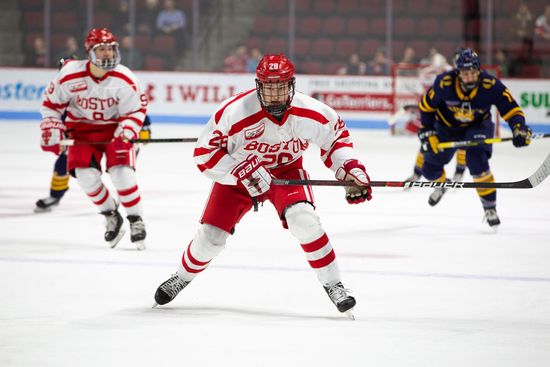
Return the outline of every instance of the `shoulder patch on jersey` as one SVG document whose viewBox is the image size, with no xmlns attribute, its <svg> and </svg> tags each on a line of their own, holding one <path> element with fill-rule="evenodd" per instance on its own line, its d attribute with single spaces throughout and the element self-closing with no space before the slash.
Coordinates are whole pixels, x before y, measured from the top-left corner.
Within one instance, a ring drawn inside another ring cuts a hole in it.
<svg viewBox="0 0 550 367">
<path fill-rule="evenodd" d="M 244 130 L 244 132 L 245 140 L 249 140 L 256 139 L 263 135 L 263 134 L 265 130 L 265 123 L 262 123 L 258 126 L 250 129 Z"/>
<path fill-rule="evenodd" d="M 445 75 L 440 81 L 439 86 L 440 88 L 447 87 L 451 86 L 452 84 L 452 77 L 449 75 Z"/>
<path fill-rule="evenodd" d="M 72 83 L 69 83 L 67 86 L 69 90 L 69 92 L 74 93 L 82 91 L 89 89 L 85 80 L 79 80 Z"/>
<path fill-rule="evenodd" d="M 482 81 L 482 85 L 485 89 L 489 89 L 493 87 L 496 83 L 496 79 L 492 78 L 483 78 Z"/>
</svg>

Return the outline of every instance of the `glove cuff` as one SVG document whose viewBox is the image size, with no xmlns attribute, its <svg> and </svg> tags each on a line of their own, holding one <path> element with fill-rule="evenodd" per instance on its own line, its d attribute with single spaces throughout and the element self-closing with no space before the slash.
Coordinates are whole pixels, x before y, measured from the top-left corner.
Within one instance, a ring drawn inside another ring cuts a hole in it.
<svg viewBox="0 0 550 367">
<path fill-rule="evenodd" d="M 64 132 L 66 130 L 66 126 L 63 123 L 63 122 L 54 118 L 46 118 L 41 121 L 40 125 L 40 129 L 58 129 Z"/>
</svg>

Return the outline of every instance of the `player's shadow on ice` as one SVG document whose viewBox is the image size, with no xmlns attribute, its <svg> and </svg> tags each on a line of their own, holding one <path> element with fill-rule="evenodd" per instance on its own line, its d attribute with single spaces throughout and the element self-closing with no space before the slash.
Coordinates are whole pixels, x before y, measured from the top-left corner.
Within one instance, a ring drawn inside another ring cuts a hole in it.
<svg viewBox="0 0 550 367">
<path fill-rule="evenodd" d="M 140 310 L 150 316 L 159 317 L 167 317 L 171 318 L 176 317 L 188 317 L 196 320 L 197 317 L 210 318 L 214 317 L 217 318 L 221 316 L 231 316 L 256 317 L 276 319 L 315 320 L 350 321 L 345 314 L 338 315 L 338 311 L 334 310 L 335 316 L 316 315 L 307 313 L 291 313 L 283 311 L 255 309 L 242 307 L 212 306 L 160 306 L 155 308 Z"/>
</svg>

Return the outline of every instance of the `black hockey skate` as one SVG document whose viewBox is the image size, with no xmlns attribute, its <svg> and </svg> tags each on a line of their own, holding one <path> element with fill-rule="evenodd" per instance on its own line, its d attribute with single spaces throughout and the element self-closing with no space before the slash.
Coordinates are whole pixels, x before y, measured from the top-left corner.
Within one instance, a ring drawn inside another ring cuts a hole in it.
<svg viewBox="0 0 550 367">
<path fill-rule="evenodd" d="M 154 296 L 155 302 L 156 302 L 153 306 L 153 308 L 159 305 L 163 305 L 168 303 L 172 301 L 179 293 L 182 290 L 190 283 L 190 281 L 186 281 L 180 278 L 177 273 L 171 275 L 171 277 L 160 285 L 157 289 Z"/>
<path fill-rule="evenodd" d="M 34 210 L 35 213 L 39 213 L 48 212 L 52 210 L 54 206 L 58 206 L 61 199 L 61 197 L 57 198 L 53 197 L 50 196 L 39 200 L 36 202 Z"/>
<path fill-rule="evenodd" d="M 116 210 L 102 212 L 101 214 L 105 216 L 106 222 L 106 230 L 104 236 L 105 241 L 109 242 L 111 248 L 114 248 L 118 243 L 124 234 L 126 229 L 122 228 L 123 219 L 117 210 Z"/>
<path fill-rule="evenodd" d="M 136 215 L 128 215 L 127 218 L 130 223 L 131 237 L 131 242 L 135 244 L 138 250 L 143 250 L 146 248 L 144 242 L 146 235 L 145 225 L 141 217 Z"/>
<path fill-rule="evenodd" d="M 495 206 L 491 208 L 484 208 L 484 218 L 487 222 L 490 227 L 496 229 L 501 222 L 497 214 Z"/>
<path fill-rule="evenodd" d="M 325 285 L 323 286 L 327 294 L 331 300 L 337 308 L 339 312 L 346 313 L 347 316 L 354 320 L 353 308 L 356 304 L 355 298 L 349 295 L 347 289 L 345 289 L 342 283 L 339 282 L 333 285 Z"/>
<path fill-rule="evenodd" d="M 429 197 L 429 198 L 428 202 L 430 206 L 434 206 L 438 204 L 448 189 L 444 188 L 436 188 Z M 450 180 L 446 178 L 446 182 L 450 182 Z"/>
</svg>

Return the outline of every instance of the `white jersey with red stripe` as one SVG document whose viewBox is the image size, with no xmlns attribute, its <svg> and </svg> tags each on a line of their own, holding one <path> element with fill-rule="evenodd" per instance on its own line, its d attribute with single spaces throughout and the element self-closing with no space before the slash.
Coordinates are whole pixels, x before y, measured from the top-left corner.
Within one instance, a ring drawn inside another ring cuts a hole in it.
<svg viewBox="0 0 550 367">
<path fill-rule="evenodd" d="M 47 87 L 41 109 L 42 120 L 48 120 L 61 121 L 63 113 L 66 112 L 65 124 L 68 128 L 85 129 L 97 129 L 102 125 L 123 123 L 128 124 L 138 132 L 141 128 L 145 116 L 148 101 L 140 86 L 138 81 L 133 72 L 123 65 L 118 65 L 115 69 L 108 72 L 101 78 L 95 78 L 90 71 L 90 62 L 86 60 L 76 60 L 65 64 L 56 77 Z"/>
<path fill-rule="evenodd" d="M 334 110 L 322 102 L 299 92 L 295 94 L 290 107 L 285 113 L 280 122 L 262 108 L 257 96 L 256 88 L 234 96 L 223 102 L 217 112 L 212 116 L 199 138 L 194 153 L 194 158 L 201 172 L 211 179 L 219 183 L 233 185 L 238 182 L 231 172 L 234 168 L 251 154 L 257 155 L 269 170 L 298 160 L 311 143 L 320 147 L 321 159 L 328 168 L 335 171 L 346 161 L 353 158 L 353 144 L 348 130 L 343 121 Z"/>
</svg>

